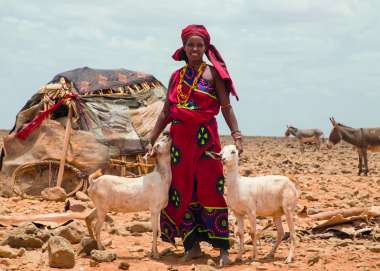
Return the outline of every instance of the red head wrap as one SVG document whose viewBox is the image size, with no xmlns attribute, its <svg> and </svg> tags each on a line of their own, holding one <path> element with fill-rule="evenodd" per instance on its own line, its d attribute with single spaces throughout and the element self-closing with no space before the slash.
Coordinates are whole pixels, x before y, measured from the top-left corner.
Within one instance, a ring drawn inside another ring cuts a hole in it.
<svg viewBox="0 0 380 271">
<path fill-rule="evenodd" d="M 192 36 L 200 36 L 204 40 L 206 47 L 206 51 L 205 53 L 207 57 L 213 65 L 215 69 L 221 78 L 221 79 L 225 81 L 227 90 L 238 99 L 238 97 L 232 80 L 228 72 L 227 67 L 221 55 L 215 47 L 210 42 L 210 36 L 206 28 L 202 25 L 189 25 L 183 29 L 181 34 L 181 38 L 184 46 L 188 39 Z M 178 49 L 175 52 L 172 56 L 174 60 L 178 61 L 183 60 L 187 60 L 187 59 L 183 46 Z"/>
</svg>

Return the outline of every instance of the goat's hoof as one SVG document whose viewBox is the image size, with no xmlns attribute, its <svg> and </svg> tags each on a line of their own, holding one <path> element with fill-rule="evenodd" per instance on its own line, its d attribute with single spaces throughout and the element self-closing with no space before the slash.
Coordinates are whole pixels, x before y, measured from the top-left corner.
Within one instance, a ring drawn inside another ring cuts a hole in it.
<svg viewBox="0 0 380 271">
<path fill-rule="evenodd" d="M 228 251 L 225 249 L 220 249 L 219 262 L 219 267 L 224 267 L 222 266 L 230 265 L 232 263 L 230 259 L 229 258 Z"/>
<path fill-rule="evenodd" d="M 232 263 L 228 256 L 222 256 L 219 261 L 219 267 L 223 267 L 231 264 Z"/>
<path fill-rule="evenodd" d="M 291 263 L 292 262 L 292 258 L 291 257 L 287 257 L 284 263 L 287 264 Z"/>
</svg>

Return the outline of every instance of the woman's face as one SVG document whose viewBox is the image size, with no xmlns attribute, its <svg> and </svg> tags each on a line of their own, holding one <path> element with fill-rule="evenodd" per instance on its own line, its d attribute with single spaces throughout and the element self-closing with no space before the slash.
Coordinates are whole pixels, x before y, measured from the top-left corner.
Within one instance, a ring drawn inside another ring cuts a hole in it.
<svg viewBox="0 0 380 271">
<path fill-rule="evenodd" d="M 198 61 L 202 61 L 206 49 L 204 40 L 199 36 L 191 36 L 187 41 L 184 48 L 187 57 L 190 62 Z"/>
</svg>

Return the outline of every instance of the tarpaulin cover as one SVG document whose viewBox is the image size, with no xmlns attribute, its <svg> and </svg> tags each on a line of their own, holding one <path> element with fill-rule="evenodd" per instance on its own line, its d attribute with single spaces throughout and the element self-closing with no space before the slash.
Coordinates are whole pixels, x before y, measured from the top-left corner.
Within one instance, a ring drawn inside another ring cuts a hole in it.
<svg viewBox="0 0 380 271">
<path fill-rule="evenodd" d="M 152 75 L 141 72 L 126 70 L 128 69 L 115 69 L 111 70 L 101 69 L 94 69 L 86 67 L 76 69 L 57 74 L 50 83 L 54 83 L 59 82 L 60 78 L 63 77 L 67 80 L 73 83 L 75 87 L 80 94 L 91 92 L 102 89 L 115 89 L 122 86 L 126 86 L 135 84 L 139 84 L 145 82 L 153 82 L 157 80 Z"/>
</svg>

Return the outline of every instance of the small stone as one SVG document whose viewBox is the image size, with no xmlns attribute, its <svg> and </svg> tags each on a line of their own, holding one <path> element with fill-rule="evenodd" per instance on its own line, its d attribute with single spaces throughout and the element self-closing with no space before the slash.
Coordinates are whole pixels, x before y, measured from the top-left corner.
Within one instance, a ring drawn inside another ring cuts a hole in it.
<svg viewBox="0 0 380 271">
<path fill-rule="evenodd" d="M 86 202 L 91 200 L 86 194 L 80 191 L 79 191 L 75 193 L 75 197 L 79 200 L 84 201 Z"/>
<path fill-rule="evenodd" d="M 81 253 L 85 253 L 87 255 L 91 255 L 91 251 L 98 248 L 96 240 L 93 239 L 89 237 L 85 237 L 81 240 L 80 245 L 80 249 L 78 253 L 79 256 Z"/>
<path fill-rule="evenodd" d="M 60 227 L 59 227 L 53 231 L 54 235 L 63 237 L 68 240 L 71 244 L 76 244 L 80 242 L 85 235 L 85 231 L 83 230 L 82 226 L 79 222 L 75 221 L 67 225 Z"/>
<path fill-rule="evenodd" d="M 66 199 L 65 203 L 65 207 L 64 211 L 68 211 L 69 210 L 75 212 L 82 212 L 87 209 L 87 206 L 82 201 L 76 200 L 69 198 L 70 199 Z"/>
<path fill-rule="evenodd" d="M 46 188 L 41 192 L 41 196 L 46 200 L 53 201 L 65 201 L 67 197 L 67 195 L 65 191 L 62 187 L 52 187 L 50 188 Z"/>
<path fill-rule="evenodd" d="M 143 233 L 152 231 L 151 224 L 150 222 L 133 222 L 128 225 L 127 226 L 127 230 L 128 230 L 132 233 Z"/>
<path fill-rule="evenodd" d="M 111 234 L 116 235 L 121 235 L 121 234 L 118 228 L 113 227 L 112 226 L 108 232 Z"/>
<path fill-rule="evenodd" d="M 216 264 L 212 259 L 208 259 L 207 261 L 207 265 L 212 266 L 216 266 Z"/>
<path fill-rule="evenodd" d="M 115 260 L 116 258 L 116 254 L 112 252 L 100 250 L 92 250 L 91 253 L 91 258 L 96 261 L 99 262 L 111 262 Z"/>
<path fill-rule="evenodd" d="M 194 269 L 191 270 L 198 271 L 216 271 L 217 269 L 213 267 L 206 265 L 195 265 Z"/>
<path fill-rule="evenodd" d="M 310 207 L 312 208 L 307 208 L 307 215 L 312 215 L 316 214 L 320 212 L 318 209 L 314 208 Z"/>
<path fill-rule="evenodd" d="M 178 268 L 175 267 L 171 265 L 168 267 L 167 266 L 167 270 L 170 271 L 179 271 Z"/>
<path fill-rule="evenodd" d="M 372 252 L 376 253 L 380 253 L 380 245 L 376 245 L 368 247 L 368 251 L 369 250 Z"/>
<path fill-rule="evenodd" d="M 120 263 L 118 267 L 119 269 L 124 270 L 129 270 L 130 265 L 129 264 L 128 262 L 124 261 L 120 262 Z"/>
<path fill-rule="evenodd" d="M 173 254 L 172 250 L 170 249 L 172 248 L 164 248 L 166 249 L 162 250 L 159 254 L 161 257 Z"/>
<path fill-rule="evenodd" d="M 0 258 L 15 258 L 19 256 L 21 256 L 25 253 L 25 249 L 23 248 L 19 250 L 9 247 L 11 246 L 5 245 L 7 246 L 0 246 Z"/>
<path fill-rule="evenodd" d="M 0 265 L 10 266 L 8 265 L 10 265 L 10 261 L 7 259 L 0 259 Z"/>
<path fill-rule="evenodd" d="M 18 252 L 17 256 L 20 257 L 24 255 L 26 251 L 25 248 L 20 248 Z"/>
<path fill-rule="evenodd" d="M 316 254 L 317 255 L 311 255 L 313 256 L 309 257 L 308 261 L 308 265 L 311 266 L 317 263 L 320 259 L 320 255 Z"/>
<path fill-rule="evenodd" d="M 42 231 L 36 227 L 33 223 L 25 223 L 7 233 L 4 239 L 1 243 L 1 245 L 8 245 L 13 248 L 22 248 L 20 247 L 29 248 L 41 248 L 44 241 L 40 238 L 42 234 Z"/>
<path fill-rule="evenodd" d="M 130 248 L 127 250 L 130 252 L 144 252 L 144 248 L 140 246 L 134 246 Z"/>
<path fill-rule="evenodd" d="M 345 241 L 338 242 L 336 245 L 336 246 L 341 247 L 345 247 L 353 244 L 353 241 L 351 240 L 343 240 Z"/>
<path fill-rule="evenodd" d="M 310 194 L 306 194 L 305 199 L 309 200 L 310 201 L 318 201 L 318 197 L 317 199 L 314 195 Z"/>
<path fill-rule="evenodd" d="M 69 241 L 62 237 L 58 236 L 54 236 L 49 239 L 48 246 L 49 267 L 66 268 L 70 268 L 74 267 L 75 263 L 75 256 L 74 251 Z"/>
<path fill-rule="evenodd" d="M 92 259 L 91 259 L 89 264 L 91 268 L 92 267 L 96 267 L 99 266 L 99 263 L 96 261 Z"/>
</svg>

